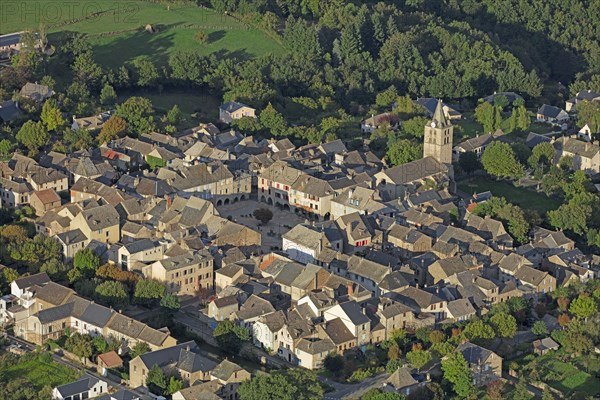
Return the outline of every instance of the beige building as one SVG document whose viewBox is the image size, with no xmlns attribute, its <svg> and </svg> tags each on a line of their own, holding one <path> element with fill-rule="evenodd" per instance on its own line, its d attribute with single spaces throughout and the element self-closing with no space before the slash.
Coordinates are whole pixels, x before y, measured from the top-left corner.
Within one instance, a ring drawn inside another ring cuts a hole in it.
<svg viewBox="0 0 600 400">
<path fill-rule="evenodd" d="M 79 229 L 88 239 L 110 244 L 119 242 L 120 238 L 120 216 L 112 205 L 108 204 L 101 206 L 85 209 L 74 218 L 71 222 L 71 230 Z"/>
<path fill-rule="evenodd" d="M 589 142 L 568 138 L 570 137 L 563 137 L 555 141 L 554 145 L 557 150 L 557 159 L 559 160 L 564 157 L 573 157 L 573 169 L 584 171 L 589 174 L 593 174 L 600 173 L 600 146 Z"/>
<path fill-rule="evenodd" d="M 323 362 L 328 354 L 336 350 L 336 346 L 330 339 L 310 338 L 303 338 L 298 341 L 295 354 L 298 360 L 298 365 L 305 368 L 313 370 L 319 369 L 323 367 Z"/>
<path fill-rule="evenodd" d="M 256 118 L 256 110 L 248 105 L 235 101 L 231 101 L 220 106 L 219 111 L 219 118 L 221 122 L 228 124 L 235 120 L 240 119 L 246 117 Z"/>
<path fill-rule="evenodd" d="M 213 259 L 208 251 L 202 251 L 194 254 L 186 254 L 157 261 L 150 265 L 143 268 L 143 274 L 148 278 L 156 279 L 167 284 L 167 292 L 178 295 L 194 295 L 199 288 L 213 289 Z"/>
<path fill-rule="evenodd" d="M 35 211 L 38 216 L 42 216 L 48 211 L 52 209 L 57 208 L 61 206 L 61 199 L 54 189 L 45 189 L 43 190 L 34 192 L 30 197 L 30 205 Z"/>
<path fill-rule="evenodd" d="M 184 192 L 191 193 L 200 198 L 213 201 L 218 206 L 248 199 L 251 192 L 252 179 L 250 175 L 238 171 L 232 172 L 223 164 L 219 162 L 213 162 L 209 163 L 201 163 L 180 169 L 179 174 L 175 178 L 172 185 L 176 189 Z"/>
<path fill-rule="evenodd" d="M 153 366 L 157 365 L 167 375 L 173 375 L 179 378 L 187 385 L 191 384 L 198 381 L 211 381 L 210 373 L 218 365 L 211 360 L 199 354 L 200 350 L 194 341 L 190 341 L 183 343 L 143 354 L 130 361 L 129 365 L 130 387 L 136 388 L 145 386 L 148 373 Z"/>
</svg>

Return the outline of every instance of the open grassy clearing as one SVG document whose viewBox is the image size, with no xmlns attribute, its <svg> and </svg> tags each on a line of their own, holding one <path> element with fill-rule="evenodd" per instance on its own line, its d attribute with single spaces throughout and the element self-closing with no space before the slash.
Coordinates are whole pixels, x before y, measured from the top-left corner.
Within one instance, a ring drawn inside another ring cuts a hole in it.
<svg viewBox="0 0 600 400">
<path fill-rule="evenodd" d="M 510 183 L 503 181 L 497 181 L 478 177 L 458 182 L 458 188 L 462 191 L 468 194 L 478 193 L 486 191 L 491 191 L 494 196 L 505 197 L 508 201 L 518 205 L 523 208 L 528 209 L 534 209 L 543 214 L 560 206 L 560 202 L 548 197 L 544 194 L 535 192 L 524 188 L 516 187 Z"/>
<path fill-rule="evenodd" d="M 72 2 L 62 3 L 51 0 L 24 0 L 2 8 L 0 29 L 2 34 L 27 29 L 37 29 L 41 23 L 46 26 L 51 38 L 66 32 L 79 32 L 87 35 L 93 45 L 96 59 L 105 66 L 117 67 L 140 56 L 149 56 L 155 64 L 164 64 L 170 53 L 180 50 L 196 50 L 203 54 L 216 54 L 222 57 L 248 58 L 265 54 L 285 52 L 284 47 L 259 29 L 249 28 L 234 18 L 220 14 L 210 9 L 202 8 L 192 4 L 163 4 L 140 1 L 117 2 L 110 0 L 96 0 L 92 2 Z M 208 34 L 208 42 L 202 45 L 194 39 L 194 35 L 201 30 Z M 145 32 L 144 27 L 149 24 L 156 29 L 155 33 Z"/>
</svg>

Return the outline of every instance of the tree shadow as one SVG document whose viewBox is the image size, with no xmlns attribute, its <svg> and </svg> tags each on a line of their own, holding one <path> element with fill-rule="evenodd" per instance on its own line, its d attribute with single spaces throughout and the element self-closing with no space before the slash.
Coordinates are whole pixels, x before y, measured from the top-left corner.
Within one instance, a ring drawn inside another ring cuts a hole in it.
<svg viewBox="0 0 600 400">
<path fill-rule="evenodd" d="M 209 33 L 208 37 L 208 41 L 209 43 L 213 43 L 224 38 L 226 34 L 227 33 L 223 30 L 218 30 L 220 31 L 217 31 Z"/>
</svg>

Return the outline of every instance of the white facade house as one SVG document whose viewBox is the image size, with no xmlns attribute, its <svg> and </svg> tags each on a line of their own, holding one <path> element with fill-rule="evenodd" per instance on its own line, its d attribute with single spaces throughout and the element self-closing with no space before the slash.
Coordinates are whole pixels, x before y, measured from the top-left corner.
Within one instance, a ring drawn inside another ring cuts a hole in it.
<svg viewBox="0 0 600 400">
<path fill-rule="evenodd" d="M 108 392 L 108 386 L 107 382 L 98 379 L 90 375 L 86 375 L 77 381 L 56 387 L 52 390 L 52 400 L 83 400 L 100 396 L 100 395 Z"/>
</svg>

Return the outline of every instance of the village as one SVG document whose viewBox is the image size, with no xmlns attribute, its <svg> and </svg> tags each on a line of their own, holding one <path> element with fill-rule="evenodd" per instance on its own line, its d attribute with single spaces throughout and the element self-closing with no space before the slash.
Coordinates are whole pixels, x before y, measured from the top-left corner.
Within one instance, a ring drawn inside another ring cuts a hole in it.
<svg viewBox="0 0 600 400">
<path fill-rule="evenodd" d="M 600 9 L 597 2 L 486 0 L 475 2 L 388 1 L 180 0 L 64 3 L 25 0 L 0 6 L 0 400 L 505 400 L 600 400 L 600 79 L 596 30 L 588 23 Z"/>
</svg>

